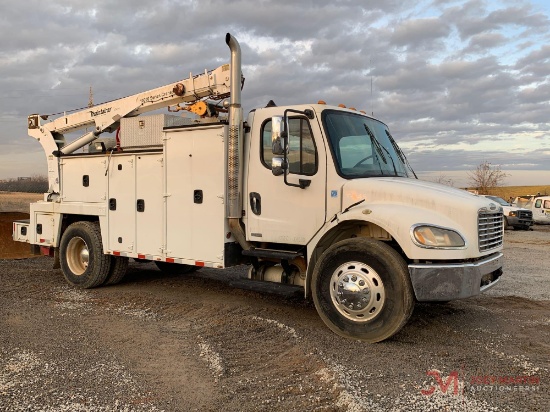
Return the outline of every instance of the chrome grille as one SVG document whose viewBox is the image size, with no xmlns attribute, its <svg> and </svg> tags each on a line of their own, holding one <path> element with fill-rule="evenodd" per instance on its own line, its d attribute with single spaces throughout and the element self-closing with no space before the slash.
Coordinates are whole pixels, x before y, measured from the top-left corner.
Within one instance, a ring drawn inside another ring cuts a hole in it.
<svg viewBox="0 0 550 412">
<path fill-rule="evenodd" d="M 518 218 L 521 219 L 532 219 L 532 211 L 528 210 L 519 210 L 517 213 Z"/>
<path fill-rule="evenodd" d="M 497 213 L 492 212 L 480 211 L 478 215 L 478 235 L 479 251 L 486 251 L 501 246 L 503 242 L 503 215 L 501 212 Z"/>
</svg>

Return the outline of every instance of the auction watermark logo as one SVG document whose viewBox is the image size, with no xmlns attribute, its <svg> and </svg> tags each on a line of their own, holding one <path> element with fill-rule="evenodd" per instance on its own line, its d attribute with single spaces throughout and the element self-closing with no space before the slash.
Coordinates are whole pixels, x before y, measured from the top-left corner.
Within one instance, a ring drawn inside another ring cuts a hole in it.
<svg viewBox="0 0 550 412">
<path fill-rule="evenodd" d="M 464 377 L 461 381 L 458 371 L 451 371 L 448 377 L 443 377 L 440 371 L 436 370 L 427 370 L 426 375 L 433 378 L 434 382 L 427 388 L 421 390 L 422 395 L 429 396 L 435 393 L 440 393 L 455 396 L 462 394 L 466 391 L 471 393 L 478 392 L 532 392 L 540 390 L 540 376 L 527 376 L 519 375 L 515 376 L 495 375 L 475 375 L 468 378 Z"/>
</svg>

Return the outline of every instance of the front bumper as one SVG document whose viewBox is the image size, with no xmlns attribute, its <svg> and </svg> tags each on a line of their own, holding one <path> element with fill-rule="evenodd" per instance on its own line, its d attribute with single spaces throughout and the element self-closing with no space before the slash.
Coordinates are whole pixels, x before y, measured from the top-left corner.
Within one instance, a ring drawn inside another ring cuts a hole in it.
<svg viewBox="0 0 550 412">
<path fill-rule="evenodd" d="M 499 252 L 486 257 L 479 261 L 471 263 L 455 264 L 413 264 L 409 265 L 409 271 L 413 288 L 418 301 L 446 301 L 464 298 L 477 295 L 493 287 L 498 281 L 502 272 L 503 254 Z"/>
<path fill-rule="evenodd" d="M 506 216 L 509 225 L 514 227 L 517 226 L 524 226 L 528 227 L 532 225 L 534 220 L 530 219 L 526 219 L 513 216 Z"/>
</svg>

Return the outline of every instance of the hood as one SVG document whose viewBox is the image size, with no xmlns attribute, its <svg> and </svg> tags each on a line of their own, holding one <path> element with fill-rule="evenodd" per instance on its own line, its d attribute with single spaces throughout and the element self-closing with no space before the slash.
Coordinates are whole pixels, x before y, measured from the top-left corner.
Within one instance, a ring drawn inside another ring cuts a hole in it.
<svg viewBox="0 0 550 412">
<path fill-rule="evenodd" d="M 403 204 L 440 213 L 454 219 L 459 219 L 464 213 L 465 209 L 469 204 L 472 209 L 478 210 L 484 208 L 490 211 L 498 212 L 502 208 L 495 202 L 472 194 L 466 191 L 435 183 L 407 178 L 387 177 L 383 178 L 374 178 L 356 179 L 346 182 L 343 187 L 343 200 L 342 209 L 365 198 L 365 205 L 372 204 Z"/>
</svg>

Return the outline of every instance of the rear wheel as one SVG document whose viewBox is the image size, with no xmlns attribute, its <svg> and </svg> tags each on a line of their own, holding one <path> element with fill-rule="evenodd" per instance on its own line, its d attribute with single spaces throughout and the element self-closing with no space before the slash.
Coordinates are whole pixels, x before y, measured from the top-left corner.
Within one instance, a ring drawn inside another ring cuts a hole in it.
<svg viewBox="0 0 550 412">
<path fill-rule="evenodd" d="M 160 261 L 155 261 L 156 267 L 164 273 L 177 275 L 191 273 L 200 269 L 200 267 L 191 265 L 172 263 Z"/>
<path fill-rule="evenodd" d="M 414 298 L 406 263 L 396 251 L 382 242 L 366 238 L 355 238 L 338 242 L 327 249 L 321 256 L 312 276 L 313 299 L 319 315 L 328 327 L 341 336 L 363 340 L 369 342 L 378 342 L 386 339 L 398 332 L 405 324 L 411 315 L 414 307 Z"/>
<path fill-rule="evenodd" d="M 100 229 L 98 223 L 83 221 L 71 224 L 63 234 L 60 244 L 60 265 L 65 278 L 72 285 L 82 288 L 92 288 L 100 285 L 104 283 L 109 273 L 110 263 L 110 256 L 103 254 Z"/>
<path fill-rule="evenodd" d="M 109 273 L 105 282 L 104 285 L 113 285 L 119 283 L 123 279 L 126 274 L 129 259 L 127 257 L 117 256 L 111 256 L 111 263 Z"/>
</svg>

